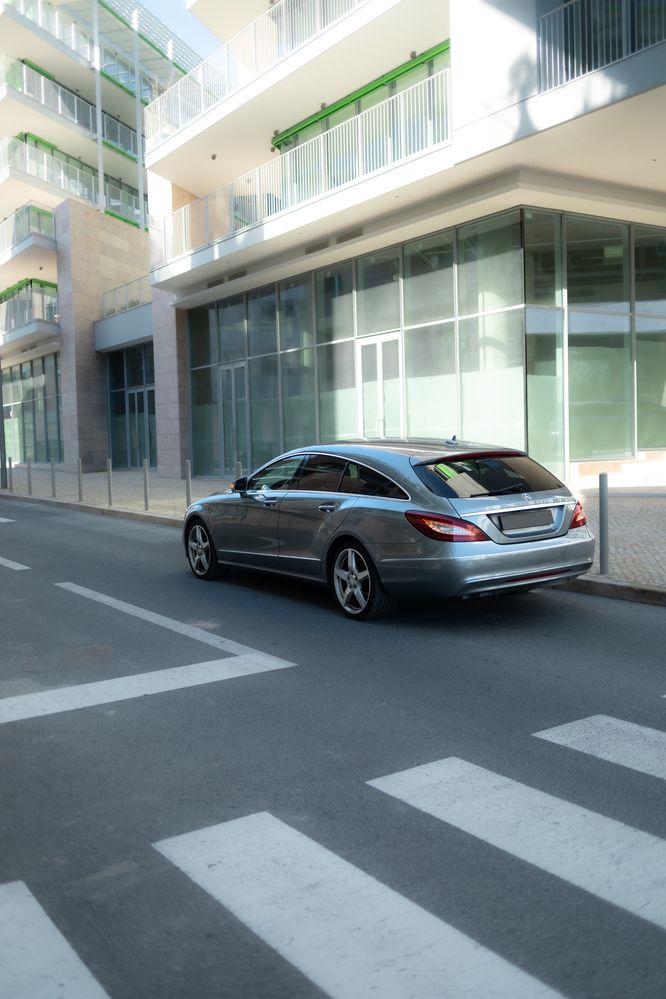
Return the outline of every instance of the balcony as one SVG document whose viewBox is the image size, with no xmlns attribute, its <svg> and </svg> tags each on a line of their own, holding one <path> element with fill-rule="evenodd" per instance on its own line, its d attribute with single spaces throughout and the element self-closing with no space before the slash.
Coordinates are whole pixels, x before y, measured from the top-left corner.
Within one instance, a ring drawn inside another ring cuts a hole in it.
<svg viewBox="0 0 666 999">
<path fill-rule="evenodd" d="M 113 289 L 104 293 L 102 314 L 104 319 L 152 302 L 152 294 L 148 274 L 140 278 Z"/>
<path fill-rule="evenodd" d="M 0 140 L 0 182 L 7 183 L 11 181 L 11 186 L 3 191 L 3 201 L 15 208 L 34 197 L 35 188 L 40 191 L 40 198 L 53 208 L 67 197 L 76 197 L 93 205 L 97 205 L 98 175 L 95 169 L 37 140 L 38 145 L 23 138 L 6 137 Z M 121 181 L 104 175 L 105 202 L 107 211 L 137 225 L 141 224 L 140 202 L 138 192 Z"/>
<path fill-rule="evenodd" d="M 6 87 L 29 98 L 41 107 L 82 128 L 94 140 L 97 133 L 97 118 L 95 105 L 55 81 L 25 62 L 15 62 L 0 64 L 0 76 Z M 138 156 L 138 144 L 136 131 L 117 119 L 102 111 L 102 137 L 104 142 L 136 160 Z"/>
<path fill-rule="evenodd" d="M 57 272 L 56 258 L 55 226 L 53 212 L 34 203 L 24 205 L 0 223 L 0 267 L 2 267 L 2 284 L 13 285 L 26 273 L 40 273 L 46 280 L 55 281 Z"/>
<path fill-rule="evenodd" d="M 539 19 L 538 43 L 539 87 L 542 92 L 551 90 L 594 71 L 608 66 L 666 40 L 666 0 L 637 0 L 633 3 L 623 0 L 611 3 L 606 0 L 571 0 Z"/>
<path fill-rule="evenodd" d="M 152 261 L 154 269 L 205 246 L 228 238 L 382 173 L 450 142 L 450 94 L 449 71 L 445 70 L 242 176 L 151 226 Z"/>
<path fill-rule="evenodd" d="M 280 62 L 342 18 L 370 0 L 328 0 L 323 7 L 319 0 L 279 0 L 273 6 L 155 100 L 145 111 L 146 151 L 151 151 L 202 114 L 220 103 L 263 73 Z"/>
<path fill-rule="evenodd" d="M 22 349 L 35 345 L 46 337 L 52 337 L 59 334 L 58 293 L 56 285 L 36 280 L 26 279 L 13 287 L 0 294 L 0 346 L 3 355 L 8 353 L 19 340 Z"/>
</svg>

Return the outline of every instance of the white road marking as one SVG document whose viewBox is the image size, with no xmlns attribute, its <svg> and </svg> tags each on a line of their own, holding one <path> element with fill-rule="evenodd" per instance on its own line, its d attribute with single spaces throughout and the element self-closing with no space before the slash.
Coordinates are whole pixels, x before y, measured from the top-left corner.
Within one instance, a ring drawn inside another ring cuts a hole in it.
<svg viewBox="0 0 666 999">
<path fill-rule="evenodd" d="M 61 996 L 70 999 L 108 999 L 108 996 L 61 934 L 23 882 L 18 881 L 0 886 L 0 995 L 5 999 L 56 999 Z"/>
<path fill-rule="evenodd" d="M 240 656 L 233 656 L 223 659 L 155 671 L 17 696 L 0 700 L 0 724 L 111 703 L 220 681 L 286 667 L 290 665 L 258 652 Z"/>
<path fill-rule="evenodd" d="M 251 647 L 243 645 L 201 629 L 116 599 L 106 595 L 69 582 L 53 584 L 61 588 L 109 607 L 179 634 L 222 650 L 234 655 L 255 654 L 256 650 Z M 282 665 L 294 665 L 265 653 L 266 658 Z"/>
<path fill-rule="evenodd" d="M 560 995 L 545 985 L 270 814 L 259 813 L 156 843 L 161 853 L 330 996 L 339 999 L 408 999 L 459 999 L 463 996 L 497 999 L 533 999 Z"/>
<path fill-rule="evenodd" d="M 15 520 L 7 518 L 4 518 L 0 517 L 0 523 L 15 523 Z"/>
<path fill-rule="evenodd" d="M 31 567 L 0 557 L 0 566 L 16 571 L 29 570 Z"/>
<path fill-rule="evenodd" d="M 609 716 L 596 715 L 557 727 L 533 733 L 535 737 L 653 776 L 666 780 L 666 732 L 642 726 Z"/>
<path fill-rule="evenodd" d="M 531 864 L 661 927 L 666 929 L 666 841 L 609 818 L 456 758 L 448 758 L 367 782 L 372 786 Z"/>
</svg>

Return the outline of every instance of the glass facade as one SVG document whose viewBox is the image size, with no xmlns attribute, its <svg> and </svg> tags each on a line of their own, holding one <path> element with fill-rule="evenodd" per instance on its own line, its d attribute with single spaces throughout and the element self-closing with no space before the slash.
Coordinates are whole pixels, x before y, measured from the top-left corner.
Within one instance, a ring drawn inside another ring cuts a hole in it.
<svg viewBox="0 0 666 999">
<path fill-rule="evenodd" d="M 283 449 L 356 436 L 444 439 L 452 435 L 524 448 L 558 475 L 565 476 L 568 461 L 628 456 L 638 449 L 666 448 L 666 230 L 532 208 L 518 208 L 349 260 L 189 312 L 193 470 L 196 475 L 232 475 L 256 467 Z"/>
<path fill-rule="evenodd" d="M 61 427 L 60 358 L 57 352 L 2 369 L 2 392 L 4 411 L 4 430 L 7 457 L 15 463 L 30 461 L 37 462 L 63 462 L 63 447 Z"/>
</svg>

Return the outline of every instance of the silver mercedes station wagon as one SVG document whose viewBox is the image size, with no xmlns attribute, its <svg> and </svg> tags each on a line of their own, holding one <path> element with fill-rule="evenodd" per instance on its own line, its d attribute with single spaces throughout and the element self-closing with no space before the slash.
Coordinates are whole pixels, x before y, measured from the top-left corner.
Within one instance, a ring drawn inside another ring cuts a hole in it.
<svg viewBox="0 0 666 999">
<path fill-rule="evenodd" d="M 184 518 L 185 553 L 195 577 L 211 580 L 234 565 L 272 571 L 329 585 L 344 615 L 360 621 L 389 613 L 398 597 L 464 597 L 545 586 L 571 579 L 591 569 L 595 542 L 580 504 L 562 482 L 522 451 L 453 440 L 442 442 L 350 442 L 304 447 L 279 456 L 249 476 L 237 480 L 228 492 L 212 495 L 190 505 Z"/>
</svg>

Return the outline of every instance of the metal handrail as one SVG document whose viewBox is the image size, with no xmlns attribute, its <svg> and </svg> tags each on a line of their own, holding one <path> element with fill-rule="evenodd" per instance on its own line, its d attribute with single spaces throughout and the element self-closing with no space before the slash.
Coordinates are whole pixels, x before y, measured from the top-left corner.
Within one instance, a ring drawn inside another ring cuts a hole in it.
<svg viewBox="0 0 666 999">
<path fill-rule="evenodd" d="M 538 42 L 539 85 L 542 92 L 550 90 L 617 62 L 637 52 L 666 41 L 666 0 L 630 5 L 623 1 L 612 5 L 605 0 L 569 0 L 559 7 L 539 17 Z"/>
<path fill-rule="evenodd" d="M 313 139 L 296 147 L 151 225 L 151 247 L 153 268 L 194 250 L 227 237 L 392 166 L 409 158 L 450 142 L 450 84 L 448 68 Z"/>
<path fill-rule="evenodd" d="M 370 0 L 329 0 L 324 7 L 319 0 L 278 0 L 268 10 L 164 92 L 145 109 L 144 118 L 147 151 L 154 149 L 192 121 L 289 56 L 296 50 L 329 28 L 333 24 Z"/>
</svg>

